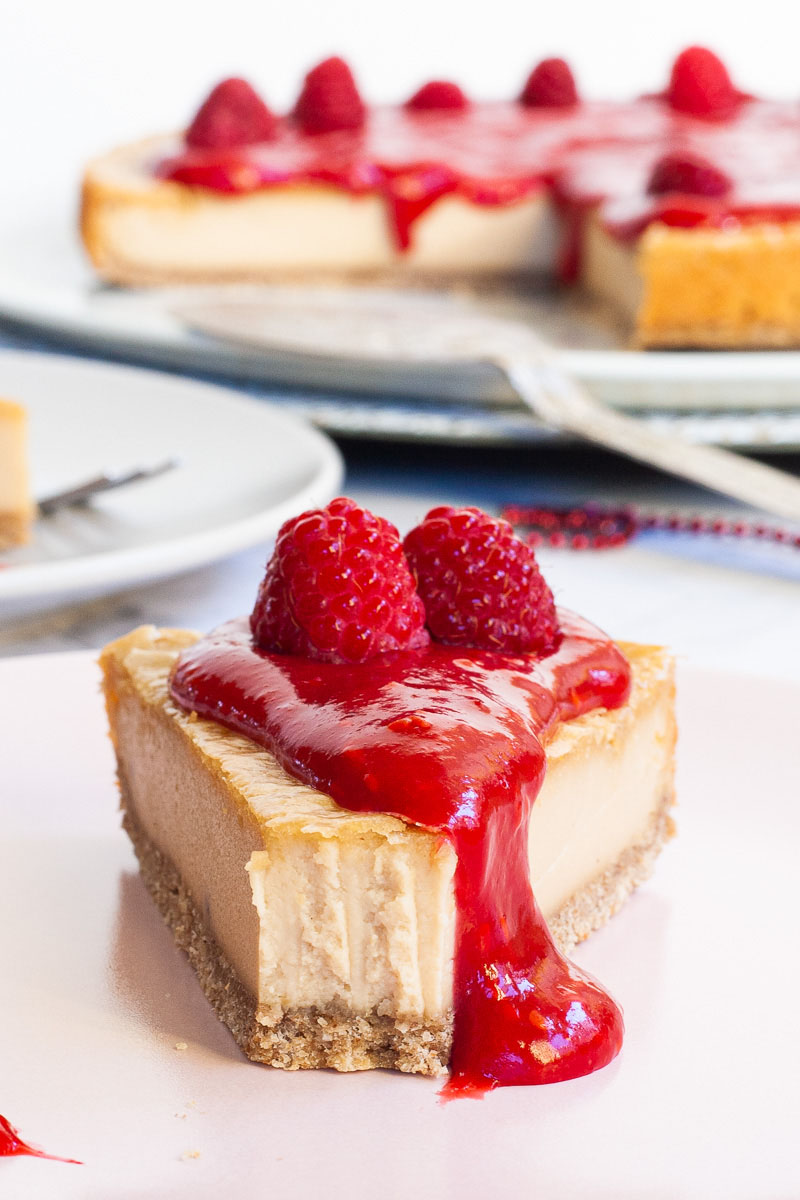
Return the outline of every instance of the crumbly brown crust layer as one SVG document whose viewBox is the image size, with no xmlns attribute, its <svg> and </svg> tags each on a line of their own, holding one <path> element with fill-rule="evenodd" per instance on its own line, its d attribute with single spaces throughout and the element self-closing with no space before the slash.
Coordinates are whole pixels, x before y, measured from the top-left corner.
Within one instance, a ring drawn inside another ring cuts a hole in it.
<svg viewBox="0 0 800 1200">
<path fill-rule="evenodd" d="M 344 1072 L 383 1067 L 427 1075 L 440 1075 L 447 1070 L 452 1039 L 452 1021 L 402 1020 L 372 1012 L 358 1013 L 341 1006 L 311 1007 L 286 1011 L 277 1023 L 270 1025 L 209 932 L 174 864 L 153 844 L 136 822 L 125 783 L 121 778 L 123 824 L 138 856 L 142 878 L 179 947 L 186 953 L 209 1002 L 247 1056 L 252 1060 L 289 1070 L 326 1067 Z M 656 857 L 675 830 L 670 811 L 675 798 L 671 791 L 664 799 L 639 844 L 627 849 L 616 864 L 571 898 L 549 925 L 560 949 L 567 952 L 610 919 L 634 890 L 651 875 Z"/>
</svg>

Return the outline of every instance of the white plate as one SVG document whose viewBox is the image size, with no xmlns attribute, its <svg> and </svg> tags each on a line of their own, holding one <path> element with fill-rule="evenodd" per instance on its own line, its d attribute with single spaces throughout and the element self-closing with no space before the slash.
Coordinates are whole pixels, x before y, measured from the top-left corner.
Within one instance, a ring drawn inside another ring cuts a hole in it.
<svg viewBox="0 0 800 1200">
<path fill-rule="evenodd" d="M 479 365 L 439 366 L 379 365 L 354 359 L 313 357 L 291 352 L 254 352 L 190 332 L 170 313 L 173 307 L 197 296 L 198 289 L 118 289 L 101 286 L 81 255 L 75 231 L 56 222 L 19 228 L 7 223 L 0 232 L 0 316 L 93 351 L 115 351 L 149 362 L 292 386 L 471 403 L 482 406 L 514 404 L 514 396 L 491 368 Z M 609 403 L 638 408 L 682 409 L 800 407 L 800 351 L 728 352 L 645 352 L 626 350 L 615 326 L 578 302 L 543 294 L 526 298 L 500 291 L 492 297 L 409 292 L 398 289 L 344 289 L 288 287 L 264 289 L 287 305 L 301 306 L 318 298 L 329 301 L 332 293 L 339 305 L 427 305 L 435 315 L 437 305 L 478 303 L 499 313 L 532 318 L 555 344 L 563 346 L 562 364 Z"/>
<path fill-rule="evenodd" d="M 680 681 L 679 837 L 664 852 L 653 878 L 575 957 L 609 986 L 626 1011 L 626 1043 L 616 1064 L 588 1078 L 542 1088 L 500 1090 L 482 1100 L 436 1104 L 436 1082 L 381 1071 L 345 1076 L 324 1072 L 283 1073 L 248 1063 L 215 1017 L 137 877 L 133 857 L 119 826 L 111 757 L 92 660 L 83 654 L 0 661 L 0 819 L 0 963 L 2 1096 L 0 1108 L 28 1139 L 86 1165 L 0 1159 L 0 1194 L 12 1200 L 132 1200 L 147 1196 L 209 1200 L 222 1196 L 307 1198 L 532 1196 L 565 1200 L 743 1200 L 800 1196 L 797 1005 L 797 851 L 800 817 L 796 793 L 798 686 L 685 668 Z"/>
<path fill-rule="evenodd" d="M 218 387 L 132 368 L 26 353 L 0 352 L 0 393 L 20 400 L 29 412 L 33 493 L 39 498 L 109 469 L 151 463 L 178 456 L 178 467 L 163 476 L 99 496 L 90 507 L 68 509 L 36 523 L 32 544 L 0 553 L 0 616 L 76 596 L 108 591 L 183 571 L 268 539 L 286 518 L 333 495 L 342 479 L 341 455 L 327 438 L 298 419 Z"/>
</svg>

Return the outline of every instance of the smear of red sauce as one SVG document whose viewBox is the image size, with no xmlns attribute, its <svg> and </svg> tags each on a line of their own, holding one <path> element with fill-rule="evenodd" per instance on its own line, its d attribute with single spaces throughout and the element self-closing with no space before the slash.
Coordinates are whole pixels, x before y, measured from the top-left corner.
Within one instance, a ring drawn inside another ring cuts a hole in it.
<svg viewBox="0 0 800 1200">
<path fill-rule="evenodd" d="M 542 737 L 555 725 L 598 707 L 618 708 L 629 696 L 630 671 L 621 653 L 606 636 L 577 616 L 562 612 L 563 644 L 544 660 L 436 645 L 418 651 L 382 656 L 361 665 L 335 665 L 256 650 L 244 619 L 228 623 L 181 654 L 170 684 L 175 702 L 247 736 L 271 750 L 289 773 L 331 796 L 342 808 L 388 813 L 449 838 L 457 854 L 455 890 L 457 917 L 454 974 L 454 1037 L 450 1078 L 443 1095 L 478 1094 L 499 1085 L 548 1083 L 584 1075 L 607 1064 L 620 1050 L 624 1023 L 619 1008 L 595 981 L 568 962 L 556 948 L 531 892 L 528 853 L 528 818 L 546 771 Z"/>
<path fill-rule="evenodd" d="M 26 1143 L 21 1137 L 18 1132 L 4 1116 L 0 1115 L 0 1157 L 27 1156 L 80 1165 L 80 1161 L 49 1154 L 39 1148 Z"/>
<path fill-rule="evenodd" d="M 227 151 L 195 150 L 173 142 L 151 166 L 156 176 L 194 187 L 235 194 L 280 185 L 326 184 L 354 195 L 377 194 L 383 198 L 398 249 L 409 249 L 416 220 L 443 196 L 456 195 L 481 206 L 510 206 L 545 189 L 551 192 L 575 225 L 598 204 L 605 227 L 621 239 L 635 238 L 652 221 L 683 227 L 700 223 L 716 227 L 755 220 L 783 221 L 800 218 L 800 109 L 797 104 L 755 100 L 742 104 L 729 119 L 711 121 L 676 112 L 656 96 L 623 103 L 587 102 L 568 110 L 534 109 L 515 103 L 478 103 L 461 112 L 413 112 L 401 107 L 372 108 L 364 129 L 308 136 L 288 117 L 280 121 L 274 141 Z M 647 182 L 654 163 L 663 153 L 679 148 L 711 159 L 733 182 L 732 194 L 707 204 L 689 197 L 648 197 Z M 570 272 L 575 229 L 567 228 L 573 237 L 561 256 Z"/>
</svg>

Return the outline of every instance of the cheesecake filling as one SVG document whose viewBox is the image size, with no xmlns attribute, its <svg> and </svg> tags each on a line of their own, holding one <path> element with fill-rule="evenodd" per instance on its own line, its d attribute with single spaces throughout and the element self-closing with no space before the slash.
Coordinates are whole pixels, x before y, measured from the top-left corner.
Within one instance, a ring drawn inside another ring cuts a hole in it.
<svg viewBox="0 0 800 1200">
<path fill-rule="evenodd" d="M 220 723 L 269 749 L 289 774 L 331 796 L 341 807 L 362 812 L 385 812 L 442 836 L 455 850 L 454 1040 L 447 1094 L 484 1091 L 499 1085 L 549 1082 L 583 1075 L 608 1063 L 620 1049 L 623 1025 L 620 1010 L 596 982 L 566 961 L 554 945 L 531 889 L 528 847 L 529 817 L 546 771 L 542 738 L 558 724 L 594 709 L 621 707 L 630 692 L 630 672 L 622 653 L 598 630 L 570 613 L 560 613 L 564 637 L 557 651 L 544 659 L 437 645 L 380 657 L 361 665 L 340 665 L 263 652 L 254 647 L 246 620 L 231 622 L 182 652 L 171 680 L 171 696 L 183 708 Z M 258 895 L 257 862 L 250 863 L 257 907 L 268 899 Z"/>
</svg>

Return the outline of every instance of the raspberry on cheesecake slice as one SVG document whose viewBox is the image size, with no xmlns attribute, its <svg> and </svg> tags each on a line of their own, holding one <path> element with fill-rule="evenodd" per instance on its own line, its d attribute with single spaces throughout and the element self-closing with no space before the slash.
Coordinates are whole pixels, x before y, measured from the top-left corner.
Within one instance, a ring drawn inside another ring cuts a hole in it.
<svg viewBox="0 0 800 1200">
<path fill-rule="evenodd" d="M 27 415 L 25 409 L 17 403 L 0 398 L 0 550 L 29 541 L 34 512 L 34 506 L 30 496 L 27 447 Z"/>
<path fill-rule="evenodd" d="M 655 647 L 617 646 L 581 618 L 557 609 L 530 551 L 505 524 L 473 509 L 436 509 L 402 543 L 392 525 L 341 498 L 285 523 L 249 620 L 232 621 L 208 636 L 144 626 L 105 648 L 102 657 L 107 705 L 118 762 L 125 826 L 138 853 L 143 879 L 219 1015 L 251 1059 L 290 1069 L 325 1066 L 347 1071 L 380 1066 L 433 1075 L 450 1069 L 449 1094 L 569 1078 L 599 1069 L 618 1052 L 623 1031 L 620 1009 L 601 987 L 562 955 L 605 922 L 648 874 L 672 827 L 674 724 L 671 658 Z"/>
</svg>

